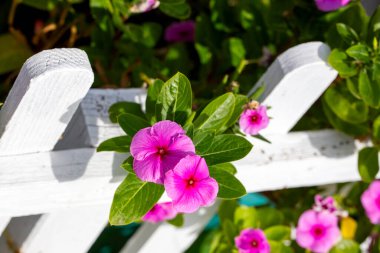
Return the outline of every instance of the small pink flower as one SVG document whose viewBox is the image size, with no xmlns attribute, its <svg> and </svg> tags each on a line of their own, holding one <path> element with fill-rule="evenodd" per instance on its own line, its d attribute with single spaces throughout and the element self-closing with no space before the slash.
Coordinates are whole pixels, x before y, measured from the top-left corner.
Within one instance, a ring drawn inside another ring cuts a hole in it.
<svg viewBox="0 0 380 253">
<path fill-rule="evenodd" d="M 318 9 L 325 12 L 333 11 L 338 9 L 346 5 L 351 1 L 349 0 L 315 0 L 315 2 L 317 6 Z"/>
<path fill-rule="evenodd" d="M 362 194 L 361 199 L 362 204 L 365 210 L 368 217 L 373 224 L 380 224 L 380 181 L 373 181 L 365 192 Z"/>
<path fill-rule="evenodd" d="M 327 211 L 328 212 L 337 216 L 338 217 L 347 217 L 348 215 L 347 211 L 344 210 L 339 208 L 338 207 L 335 202 L 334 198 L 330 196 L 324 198 L 320 195 L 316 195 L 315 198 L 315 203 L 313 206 L 313 210 L 317 212 Z"/>
<path fill-rule="evenodd" d="M 189 155 L 179 161 L 173 170 L 168 171 L 165 176 L 164 186 L 168 195 L 173 201 L 173 206 L 178 212 L 187 213 L 192 213 L 202 206 L 207 206 L 213 203 L 217 195 L 218 187 L 216 180 L 210 177 L 207 165 L 204 159 L 196 155 Z"/>
<path fill-rule="evenodd" d="M 240 127 L 244 133 L 251 135 L 255 135 L 259 133 L 259 131 L 267 127 L 269 123 L 269 118 L 266 111 L 267 110 L 265 106 L 259 106 L 255 109 L 246 109 L 242 114 L 240 117 L 239 123 Z"/>
<path fill-rule="evenodd" d="M 337 243 L 340 238 L 340 231 L 338 225 L 338 219 L 335 215 L 325 211 L 321 212 L 317 212 L 313 210 L 308 210 L 302 214 L 298 221 L 298 225 L 296 231 L 296 240 L 298 244 L 302 247 L 310 250 L 316 253 L 326 253 Z"/>
<path fill-rule="evenodd" d="M 175 218 L 178 213 L 173 207 L 173 204 L 170 202 L 166 202 L 164 203 L 157 204 L 141 219 L 144 221 L 150 222 L 152 223 L 156 223 L 167 220 L 171 220 L 171 219 Z"/>
<path fill-rule="evenodd" d="M 130 12 L 135 13 L 140 13 L 147 12 L 158 7 L 160 3 L 158 0 L 141 0 L 139 3 L 135 4 L 130 8 Z"/>
<path fill-rule="evenodd" d="M 177 22 L 173 23 L 166 28 L 165 33 L 165 40 L 169 42 L 193 42 L 195 37 L 195 22 L 191 20 L 187 20 L 189 21 Z"/>
<path fill-rule="evenodd" d="M 246 230 L 242 230 L 239 236 L 235 237 L 235 244 L 239 251 L 239 253 L 269 253 L 270 251 L 270 246 L 263 231 L 259 229 L 244 229 Z"/>
<path fill-rule="evenodd" d="M 133 138 L 130 147 L 131 154 L 134 158 L 133 168 L 136 174 L 141 180 L 163 184 L 165 173 L 174 168 L 179 161 L 188 154 L 195 154 L 195 148 L 191 139 L 187 136 L 181 126 L 174 122 L 167 120 L 158 122 L 151 127 L 145 128 L 138 131 Z"/>
</svg>

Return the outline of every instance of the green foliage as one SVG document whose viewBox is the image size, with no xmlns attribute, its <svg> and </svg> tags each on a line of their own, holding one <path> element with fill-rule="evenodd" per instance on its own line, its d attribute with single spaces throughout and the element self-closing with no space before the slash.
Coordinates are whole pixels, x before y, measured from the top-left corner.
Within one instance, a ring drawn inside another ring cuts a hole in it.
<svg viewBox="0 0 380 253">
<path fill-rule="evenodd" d="M 361 252 L 360 247 L 358 243 L 352 240 L 343 239 L 336 245 L 331 249 L 330 253 L 359 253 Z"/>
<path fill-rule="evenodd" d="M 132 138 L 129 136 L 118 136 L 120 137 L 115 137 L 107 140 L 103 142 L 100 144 L 99 145 L 97 149 L 97 152 L 107 151 L 124 152 L 129 152 L 130 145 Z"/>
<path fill-rule="evenodd" d="M 209 167 L 210 175 L 212 177 L 217 181 L 219 186 L 218 197 L 224 199 L 233 199 L 238 198 L 243 196 L 247 193 L 246 192 L 245 188 L 237 178 L 232 174 L 228 172 L 223 168 L 225 164 L 220 164 L 223 166 L 215 165 Z"/>
<path fill-rule="evenodd" d="M 363 148 L 359 153 L 358 165 L 359 171 L 361 177 L 364 182 L 370 182 L 374 179 L 377 174 L 379 170 L 378 152 L 378 148 L 368 147 L 367 148 Z"/>
</svg>

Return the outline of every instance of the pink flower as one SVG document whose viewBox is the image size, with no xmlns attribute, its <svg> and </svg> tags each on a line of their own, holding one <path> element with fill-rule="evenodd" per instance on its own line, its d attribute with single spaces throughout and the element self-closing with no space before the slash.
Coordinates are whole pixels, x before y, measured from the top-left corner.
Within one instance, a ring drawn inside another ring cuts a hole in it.
<svg viewBox="0 0 380 253">
<path fill-rule="evenodd" d="M 325 12 L 333 11 L 338 9 L 346 5 L 351 1 L 349 0 L 315 0 L 315 2 L 317 6 L 318 9 Z"/>
<path fill-rule="evenodd" d="M 157 204 L 141 219 L 144 221 L 150 222 L 152 223 L 156 223 L 167 220 L 171 220 L 171 219 L 175 218 L 178 212 L 173 208 L 173 204 L 170 202 L 166 202 L 164 203 Z"/>
<path fill-rule="evenodd" d="M 178 212 L 191 213 L 195 211 L 202 206 L 207 206 L 213 203 L 217 195 L 218 189 L 218 185 L 215 179 L 214 179 L 209 176 L 209 171 L 206 163 L 204 159 L 196 155 L 189 155 L 179 161 L 173 170 L 168 171 L 165 176 L 164 186 L 168 195 L 173 201 L 173 206 Z"/>
<path fill-rule="evenodd" d="M 165 33 L 165 40 L 169 42 L 192 42 L 194 41 L 195 33 L 195 22 L 191 20 L 187 20 L 189 21 L 177 22 L 173 23 L 166 28 Z"/>
<path fill-rule="evenodd" d="M 141 180 L 163 184 L 164 178 L 166 172 L 173 169 L 180 160 L 187 155 L 195 153 L 195 148 L 191 140 L 185 133 L 181 126 L 174 122 L 168 120 L 157 122 L 157 123 L 150 127 L 139 130 L 133 137 L 130 148 L 131 154 L 134 158 L 133 168 L 136 174 Z"/>
<path fill-rule="evenodd" d="M 240 117 L 239 124 L 243 132 L 250 135 L 255 135 L 259 133 L 259 131 L 267 127 L 269 123 L 269 118 L 268 118 L 266 110 L 267 110 L 265 106 L 259 106 L 255 109 L 246 109 L 242 114 Z"/>
<path fill-rule="evenodd" d="M 239 236 L 235 237 L 235 244 L 239 251 L 239 253 L 269 253 L 270 251 L 270 246 L 262 230 L 258 229 L 244 229 L 246 230 L 242 230 Z"/>
<path fill-rule="evenodd" d="M 327 211 L 328 212 L 337 216 L 338 217 L 347 217 L 348 215 L 347 211 L 344 210 L 339 208 L 338 207 L 335 202 L 334 198 L 330 196 L 323 198 L 322 196 L 318 195 L 316 195 L 315 198 L 315 203 L 313 206 L 313 210 L 317 212 Z"/>
<path fill-rule="evenodd" d="M 139 3 L 135 4 L 130 8 L 130 12 L 135 13 L 140 13 L 147 12 L 158 7 L 160 3 L 158 0 L 141 0 Z"/>
<path fill-rule="evenodd" d="M 316 253 L 326 253 L 337 243 L 340 238 L 340 231 L 338 225 L 338 219 L 335 215 L 325 211 L 321 212 L 317 212 L 313 210 L 308 210 L 302 214 L 298 221 L 298 225 L 296 231 L 296 240 L 298 244 L 302 247 L 310 250 Z"/>
<path fill-rule="evenodd" d="M 365 210 L 368 217 L 373 224 L 380 224 L 380 181 L 373 181 L 365 192 L 362 194 L 361 199 L 362 204 Z"/>
</svg>

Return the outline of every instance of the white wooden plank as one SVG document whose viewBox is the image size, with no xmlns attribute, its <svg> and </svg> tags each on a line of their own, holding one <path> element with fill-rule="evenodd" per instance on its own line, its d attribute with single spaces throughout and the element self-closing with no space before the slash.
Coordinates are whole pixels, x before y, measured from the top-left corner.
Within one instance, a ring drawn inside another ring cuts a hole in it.
<svg viewBox="0 0 380 253">
<path fill-rule="evenodd" d="M 177 228 L 167 223 L 154 224 L 146 223 L 143 224 L 123 248 L 119 253 L 127 253 L 132 252 L 139 253 L 148 252 L 146 253 L 155 252 L 184 252 L 192 242 L 196 240 L 198 236 L 202 231 L 205 223 L 207 224 L 219 207 L 220 202 L 218 201 L 213 206 L 206 208 L 201 208 L 199 211 L 192 214 L 188 214 L 184 216 L 185 220 L 184 226 L 180 228 Z M 157 234 L 165 235 L 161 237 L 151 235 L 157 235 Z"/>
<path fill-rule="evenodd" d="M 0 198 L 3 202 L 0 206 L 0 214 L 17 216 L 47 212 L 58 209 L 97 204 L 110 204 L 116 187 L 125 176 L 125 173 L 119 166 L 125 156 L 108 152 L 97 153 L 91 148 L 66 150 L 14 156 L 0 157 Z M 334 131 L 325 130 L 321 131 L 299 132 L 284 135 L 274 135 L 268 136 L 273 144 L 268 144 L 255 139 L 250 139 L 255 146 L 251 154 L 242 160 L 235 163 L 238 169 L 238 177 L 245 185 L 248 191 L 253 192 L 293 187 L 359 180 L 356 163 L 358 149 L 362 144 L 355 142 L 349 137 Z"/>
<path fill-rule="evenodd" d="M 264 135 L 268 134 L 283 133 L 288 133 L 291 129 L 310 107 L 321 95 L 325 90 L 337 76 L 337 72 L 327 64 L 327 58 L 330 52 L 330 48 L 325 44 L 321 42 L 309 42 L 294 47 L 281 54 L 272 64 L 250 92 L 250 94 L 261 86 L 266 86 L 265 91 L 259 100 L 264 104 L 271 107 L 268 113 L 272 119 L 268 127 L 259 133 Z"/>
<path fill-rule="evenodd" d="M 77 49 L 54 49 L 52 50 L 47 50 L 37 54 L 26 61 L 0 112 L 0 155 L 17 154 L 52 150 L 52 149 L 63 132 L 82 99 L 87 92 L 93 81 L 93 74 L 87 56 L 84 51 Z"/>
<path fill-rule="evenodd" d="M 5 229 L 9 222 L 11 218 L 9 217 L 0 217 L 0 237 L 2 232 L 4 229 Z"/>
<path fill-rule="evenodd" d="M 68 210 L 61 212 L 58 211 L 53 213 L 41 215 L 37 215 L 17 218 L 12 220 L 7 230 L 5 238 L 12 240 L 13 244 L 20 252 L 35 253 L 68 253 L 80 253 L 87 252 L 104 228 L 106 224 L 109 209 L 103 205 L 99 206 L 89 206 Z M 8 245 L 0 241 L 0 248 L 2 253 L 12 253 Z"/>
</svg>

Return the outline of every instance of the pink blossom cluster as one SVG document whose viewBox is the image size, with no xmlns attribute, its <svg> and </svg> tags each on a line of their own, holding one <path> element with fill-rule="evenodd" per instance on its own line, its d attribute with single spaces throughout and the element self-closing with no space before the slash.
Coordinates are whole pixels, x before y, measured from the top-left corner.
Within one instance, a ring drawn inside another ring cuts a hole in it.
<svg viewBox="0 0 380 253">
<path fill-rule="evenodd" d="M 376 224 L 380 224 L 380 181 L 373 181 L 364 193 L 362 194 L 361 199 L 362 204 L 371 223 Z"/>
<path fill-rule="evenodd" d="M 327 12 L 336 10 L 346 5 L 351 1 L 349 0 L 315 0 L 316 5 L 319 10 L 322 11 Z"/>
<path fill-rule="evenodd" d="M 139 130 L 132 139 L 130 150 L 131 154 L 134 158 L 133 167 L 136 174 L 141 180 L 159 184 L 163 184 L 168 195 L 172 200 L 172 206 L 176 212 L 189 213 L 194 212 L 202 206 L 207 206 L 213 203 L 217 195 L 218 187 L 216 180 L 210 177 L 208 168 L 205 159 L 195 154 L 195 148 L 192 141 L 186 134 L 182 127 L 176 123 L 168 120 L 158 122 L 152 126 Z M 157 207 L 167 209 L 169 206 L 161 206 Z M 153 210 L 153 214 L 158 210 Z"/>
<path fill-rule="evenodd" d="M 141 1 L 135 4 L 130 8 L 130 12 L 133 13 L 142 13 L 150 11 L 156 8 L 160 5 L 160 2 L 157 0 L 141 0 Z"/>
<path fill-rule="evenodd" d="M 235 244 L 238 249 L 239 253 L 270 253 L 270 246 L 268 241 L 263 231 L 259 229 L 254 229 L 248 228 L 250 229 L 246 229 L 242 230 L 239 236 L 235 237 Z"/>
<path fill-rule="evenodd" d="M 302 247 L 316 253 L 326 253 L 339 241 L 341 236 L 338 224 L 338 218 L 342 216 L 345 212 L 338 209 L 333 198 L 329 196 L 325 198 L 319 195 L 315 195 L 315 203 L 312 210 L 305 211 L 298 220 L 298 224 L 296 230 L 296 242 Z"/>
<path fill-rule="evenodd" d="M 239 123 L 240 127 L 244 133 L 251 135 L 257 135 L 260 131 L 268 126 L 269 122 L 269 118 L 267 115 L 267 108 L 264 106 L 258 104 L 258 102 L 254 101 L 250 103 L 249 103 L 247 107 L 243 112 L 240 117 Z"/>
</svg>

